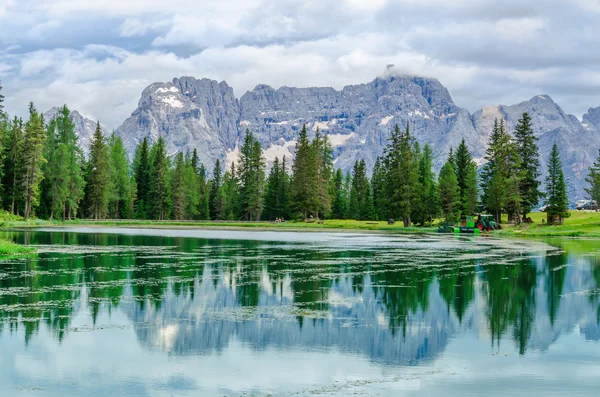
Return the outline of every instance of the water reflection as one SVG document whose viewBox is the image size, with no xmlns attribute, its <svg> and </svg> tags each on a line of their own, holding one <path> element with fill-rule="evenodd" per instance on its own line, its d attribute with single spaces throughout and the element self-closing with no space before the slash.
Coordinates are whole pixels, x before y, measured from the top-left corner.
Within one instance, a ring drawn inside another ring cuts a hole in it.
<svg viewBox="0 0 600 397">
<path fill-rule="evenodd" d="M 110 327 L 110 314 L 115 311 L 125 312 L 142 347 L 175 355 L 203 355 L 225 350 L 234 338 L 260 351 L 269 347 L 309 350 L 333 349 L 363 355 L 375 361 L 391 365 L 425 363 L 442 353 L 449 340 L 462 332 L 488 338 L 494 351 L 509 338 L 521 356 L 532 349 L 544 351 L 563 333 L 579 327 L 586 339 L 597 340 L 600 335 L 598 324 L 600 314 L 598 254 L 589 247 L 537 247 L 531 255 L 508 245 L 496 245 L 482 240 L 466 244 L 458 241 L 400 240 L 339 246 L 339 242 L 315 244 L 141 236 L 69 233 L 15 232 L 9 237 L 39 245 L 41 253 L 34 259 L 8 261 L 0 269 L 0 335 L 23 330 L 26 345 L 46 326 L 59 342 L 78 330 L 70 324 L 75 315 L 86 310 L 91 320 L 87 327 L 93 329 L 104 316 L 103 327 Z"/>
</svg>

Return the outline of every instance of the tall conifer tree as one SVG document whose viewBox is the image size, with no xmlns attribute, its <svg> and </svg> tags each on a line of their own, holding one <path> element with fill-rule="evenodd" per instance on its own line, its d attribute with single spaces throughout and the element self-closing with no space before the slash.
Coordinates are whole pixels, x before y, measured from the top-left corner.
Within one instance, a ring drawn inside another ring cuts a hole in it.
<svg viewBox="0 0 600 397">
<path fill-rule="evenodd" d="M 23 202 L 22 191 L 22 187 L 24 172 L 23 156 L 24 144 L 23 120 L 15 117 L 12 122 L 8 132 L 5 138 L 4 179 L 3 177 L 4 197 L 4 208 L 15 214 L 19 214 L 22 207 L 21 203 Z"/>
<path fill-rule="evenodd" d="M 477 169 L 470 154 L 464 138 L 463 138 L 454 155 L 454 162 L 460 194 L 460 210 L 463 215 L 471 215 L 476 211 L 477 203 L 477 186 L 476 177 Z"/>
<path fill-rule="evenodd" d="M 526 111 L 519 120 L 514 133 L 515 139 L 518 149 L 518 155 L 521 161 L 520 170 L 521 179 L 519 184 L 523 210 L 523 216 L 525 217 L 539 201 L 542 196 L 539 188 L 540 166 L 539 152 L 537 144 L 537 138 L 534 134 L 531 122 L 531 118 Z"/>
<path fill-rule="evenodd" d="M 107 213 L 110 190 L 110 175 L 108 149 L 98 121 L 91 143 L 88 167 L 88 180 L 86 188 L 87 194 L 87 200 L 90 215 L 96 220 L 105 218 Z"/>
<path fill-rule="evenodd" d="M 149 207 L 150 183 L 150 172 L 151 168 L 150 157 L 150 149 L 148 139 L 145 137 L 139 145 L 137 146 L 134 161 L 134 177 L 137 190 L 136 218 L 141 219 L 145 219 L 147 215 Z"/>
<path fill-rule="evenodd" d="M 585 190 L 589 198 L 596 201 L 596 202 L 600 203 L 600 149 L 599 154 L 597 159 L 591 167 L 590 166 L 589 172 L 585 179 L 588 185 Z"/>
<path fill-rule="evenodd" d="M 164 140 L 161 136 L 152 149 L 152 162 L 150 178 L 150 187 L 149 202 L 152 219 L 163 220 L 167 219 L 169 211 L 170 196 L 168 176 L 169 166 L 169 162 L 166 153 Z"/>
<path fill-rule="evenodd" d="M 31 216 L 34 208 L 39 204 L 40 188 L 40 184 L 43 178 L 42 168 L 46 160 L 43 156 L 44 146 L 46 134 L 44 128 L 43 117 L 37 111 L 32 103 L 30 103 L 29 110 L 29 119 L 25 125 L 24 144 L 22 153 L 23 157 L 23 170 L 24 174 L 22 184 L 23 184 L 24 216 L 27 220 Z"/>
<path fill-rule="evenodd" d="M 110 137 L 108 147 L 109 155 L 110 183 L 109 206 L 110 216 L 116 219 L 131 218 L 133 214 L 133 208 L 131 180 L 129 173 L 129 164 L 126 151 L 123 144 L 122 139 L 113 132 Z"/>
<path fill-rule="evenodd" d="M 545 203 L 547 207 L 546 211 L 549 223 L 553 223 L 554 220 L 559 220 L 569 216 L 568 210 L 569 206 L 568 198 L 566 188 L 566 184 L 562 167 L 562 163 L 556 142 L 554 142 L 548 161 L 548 173 L 545 183 L 546 190 Z"/>
<path fill-rule="evenodd" d="M 296 157 L 292 168 L 293 172 L 291 190 L 293 205 L 296 212 L 300 214 L 305 218 L 309 215 L 317 215 L 319 208 L 318 193 L 315 182 L 316 176 L 315 161 L 315 154 L 308 137 L 306 126 L 305 124 L 300 133 L 296 147 Z"/>
</svg>

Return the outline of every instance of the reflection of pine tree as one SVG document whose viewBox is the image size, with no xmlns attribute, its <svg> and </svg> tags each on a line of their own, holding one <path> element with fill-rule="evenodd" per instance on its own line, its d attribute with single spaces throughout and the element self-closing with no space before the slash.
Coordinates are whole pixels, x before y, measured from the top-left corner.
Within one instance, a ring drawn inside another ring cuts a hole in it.
<svg viewBox="0 0 600 397">
<path fill-rule="evenodd" d="M 550 319 L 550 323 L 553 325 L 558 311 L 567 269 L 564 265 L 567 263 L 567 255 L 563 254 L 558 255 L 550 255 L 546 257 L 546 287 L 548 306 L 548 314 Z"/>
<path fill-rule="evenodd" d="M 438 276 L 440 287 L 440 293 L 446 302 L 448 311 L 449 312 L 452 306 L 458 318 L 461 323 L 467 308 L 475 296 L 474 284 L 475 276 L 475 272 L 474 263 L 470 263 L 461 263 L 457 267 L 444 268 L 439 271 Z"/>
<path fill-rule="evenodd" d="M 535 312 L 535 288 L 537 275 L 535 266 L 526 261 L 513 265 L 494 265 L 489 267 L 485 275 L 487 283 L 483 284 L 483 289 L 482 293 L 487 300 L 486 314 L 492 338 L 492 343 L 496 342 L 499 344 L 501 338 L 510 326 L 513 326 L 513 337 L 521 355 L 525 353 L 529 339 L 531 335 Z"/>
</svg>

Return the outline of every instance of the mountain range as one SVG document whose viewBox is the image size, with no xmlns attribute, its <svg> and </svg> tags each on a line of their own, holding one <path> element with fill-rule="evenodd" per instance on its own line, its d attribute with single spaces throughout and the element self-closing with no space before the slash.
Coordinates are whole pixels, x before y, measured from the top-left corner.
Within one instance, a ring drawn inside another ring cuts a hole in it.
<svg viewBox="0 0 600 397">
<path fill-rule="evenodd" d="M 476 162 L 483 164 L 486 147 L 495 119 L 503 119 L 511 132 L 524 111 L 530 114 L 542 158 L 542 172 L 545 176 L 545 163 L 554 141 L 559 144 L 571 201 L 584 197 L 584 179 L 600 148 L 600 107 L 590 109 L 581 120 L 565 112 L 548 95 L 539 95 L 513 106 L 500 105 L 484 108 L 472 114 L 454 103 L 449 92 L 437 79 L 388 73 L 366 84 L 351 85 L 339 90 L 328 87 L 299 88 L 285 87 L 275 89 L 267 85 L 259 85 L 238 99 L 227 82 L 189 77 L 174 78 L 172 82 L 152 84 L 143 91 L 137 108 L 115 132 L 122 138 L 129 153 L 133 153 L 137 144 L 146 136 L 154 143 L 161 135 L 165 140 L 168 154 L 196 149 L 202 162 L 210 169 L 218 158 L 230 162 L 235 160 L 246 130 L 250 130 L 261 143 L 267 163 L 284 155 L 293 160 L 296 139 L 303 125 L 307 126 L 311 135 L 318 129 L 327 133 L 333 147 L 335 167 L 348 172 L 357 159 L 364 159 L 370 171 L 377 157 L 382 154 L 392 130 L 397 123 L 402 129 L 408 122 L 415 137 L 422 144 L 429 143 L 434 150 L 436 171 L 442 166 L 450 149 L 465 139 Z M 82 147 L 87 151 L 95 123 L 74 111 L 73 116 Z"/>
</svg>

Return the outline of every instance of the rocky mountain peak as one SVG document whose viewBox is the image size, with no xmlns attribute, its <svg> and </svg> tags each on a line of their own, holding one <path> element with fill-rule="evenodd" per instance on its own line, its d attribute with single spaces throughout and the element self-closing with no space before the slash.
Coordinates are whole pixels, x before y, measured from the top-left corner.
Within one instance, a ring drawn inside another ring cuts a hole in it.
<svg viewBox="0 0 600 397">
<path fill-rule="evenodd" d="M 539 95 L 515 105 L 502 105 L 486 107 L 472 114 L 455 104 L 448 90 L 437 79 L 396 73 L 393 68 L 371 82 L 347 86 L 340 90 L 329 87 L 272 87 L 261 83 L 238 100 L 227 82 L 183 76 L 166 83 L 154 83 L 144 90 L 138 107 L 116 132 L 121 135 L 128 150 L 132 153 L 139 141 L 146 136 L 154 143 L 160 135 L 166 140 L 168 153 L 197 149 L 202 162 L 211 170 L 216 158 L 231 162 L 235 157 L 245 130 L 251 130 L 262 145 L 267 163 L 282 155 L 293 161 L 296 139 L 304 124 L 312 136 L 318 128 L 327 134 L 331 143 L 336 167 L 348 172 L 357 159 L 364 159 L 370 171 L 378 155 L 382 154 L 394 126 L 410 124 L 413 134 L 421 144 L 429 143 L 434 151 L 435 165 L 438 170 L 445 160 L 450 147 L 456 147 L 464 137 L 476 161 L 481 163 L 495 119 L 503 119 L 510 133 L 524 112 L 529 112 L 539 141 L 543 164 L 554 141 L 559 141 L 573 197 L 582 195 L 584 173 L 600 146 L 600 108 L 590 110 L 581 124 L 573 115 L 566 114 L 548 95 Z"/>
<path fill-rule="evenodd" d="M 582 122 L 583 127 L 587 130 L 591 130 L 594 127 L 600 131 L 600 106 L 595 108 L 590 108 L 587 113 L 583 115 Z"/>
<path fill-rule="evenodd" d="M 78 142 L 84 153 L 87 156 L 94 132 L 96 128 L 97 122 L 86 117 L 76 110 L 70 110 L 71 117 L 75 126 L 75 133 L 78 139 Z M 60 109 L 59 107 L 53 107 L 42 114 L 47 123 L 48 122 L 56 117 Z M 101 125 L 101 129 L 105 135 L 108 131 Z"/>
</svg>

